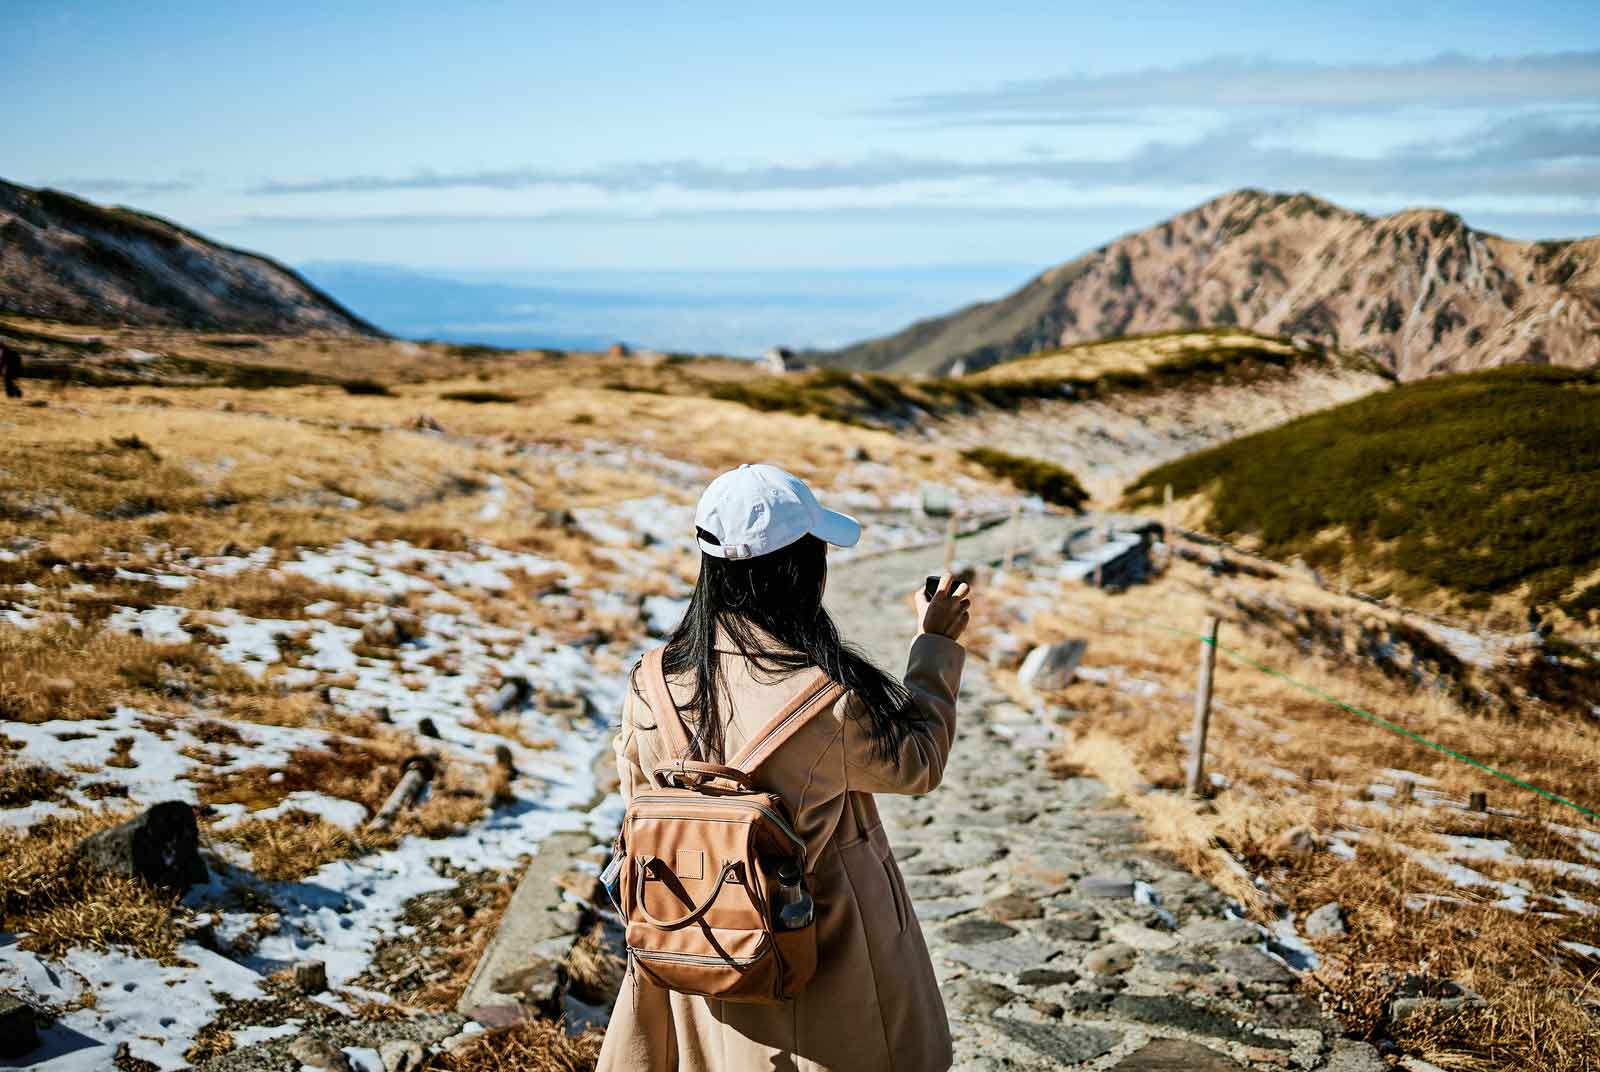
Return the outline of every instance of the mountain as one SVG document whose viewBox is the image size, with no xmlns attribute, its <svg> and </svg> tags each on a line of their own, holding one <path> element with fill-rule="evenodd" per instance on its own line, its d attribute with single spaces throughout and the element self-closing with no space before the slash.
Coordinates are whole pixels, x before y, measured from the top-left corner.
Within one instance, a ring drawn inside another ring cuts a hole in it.
<svg viewBox="0 0 1600 1072">
<path fill-rule="evenodd" d="M 1235 325 L 1276 336 L 1304 336 L 1341 350 L 1369 354 L 1403 379 L 1517 363 L 1586 367 L 1600 362 L 1600 240 L 1518 242 L 1473 229 L 1455 214 L 1423 208 L 1375 218 L 1311 197 L 1244 190 L 1229 193 L 1142 232 L 1134 233 L 1044 273 L 1006 297 L 914 324 L 895 334 L 808 356 L 817 363 L 866 370 L 944 374 L 959 361 L 967 371 L 1084 341 L 1190 327 Z"/>
<path fill-rule="evenodd" d="M 316 333 L 381 336 L 382 332 L 338 303 L 292 270 L 260 255 L 223 246 L 167 221 L 126 208 L 106 208 L 55 190 L 35 189 L 0 181 L 0 313 L 92 323 L 292 335 Z"/>
</svg>

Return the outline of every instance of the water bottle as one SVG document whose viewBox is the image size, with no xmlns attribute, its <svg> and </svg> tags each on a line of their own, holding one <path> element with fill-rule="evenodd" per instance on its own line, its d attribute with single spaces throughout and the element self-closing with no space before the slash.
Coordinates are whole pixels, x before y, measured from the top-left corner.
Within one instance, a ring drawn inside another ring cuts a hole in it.
<svg viewBox="0 0 1600 1072">
<path fill-rule="evenodd" d="M 776 930 L 797 930 L 810 926 L 813 922 L 814 900 L 802 885 L 802 872 L 797 860 L 789 860 L 779 866 L 776 876 L 776 886 L 773 898 L 774 926 Z"/>
</svg>

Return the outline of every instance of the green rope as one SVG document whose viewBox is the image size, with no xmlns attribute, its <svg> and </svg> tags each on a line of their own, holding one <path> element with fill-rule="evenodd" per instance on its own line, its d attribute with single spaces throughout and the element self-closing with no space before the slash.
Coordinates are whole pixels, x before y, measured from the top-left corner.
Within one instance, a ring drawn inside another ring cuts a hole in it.
<svg viewBox="0 0 1600 1072">
<path fill-rule="evenodd" d="M 1209 636 L 1156 621 L 1127 615 L 1119 615 L 1175 634 L 1197 639 L 1235 660 L 1376 724 L 1503 780 L 1579 812 L 1592 820 L 1600 821 L 1599 813 L 1433 741 L 1392 722 L 1304 683 L 1216 642 Z"/>
</svg>

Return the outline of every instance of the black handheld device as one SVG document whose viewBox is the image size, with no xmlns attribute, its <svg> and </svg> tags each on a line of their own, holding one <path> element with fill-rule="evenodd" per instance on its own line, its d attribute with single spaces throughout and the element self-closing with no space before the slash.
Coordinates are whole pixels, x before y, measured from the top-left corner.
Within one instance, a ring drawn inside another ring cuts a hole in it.
<svg viewBox="0 0 1600 1072">
<path fill-rule="evenodd" d="M 926 600 L 931 602 L 936 593 L 941 580 L 941 576 L 929 576 L 925 578 L 924 591 L 924 596 Z"/>
</svg>

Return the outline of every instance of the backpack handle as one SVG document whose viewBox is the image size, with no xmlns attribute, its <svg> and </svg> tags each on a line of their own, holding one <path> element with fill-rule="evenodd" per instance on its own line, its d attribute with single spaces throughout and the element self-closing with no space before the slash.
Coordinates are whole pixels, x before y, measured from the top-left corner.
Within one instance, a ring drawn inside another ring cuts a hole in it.
<svg viewBox="0 0 1600 1072">
<path fill-rule="evenodd" d="M 721 780 L 733 783 L 739 790 L 749 790 L 753 788 L 748 774 L 736 768 L 718 764 L 680 759 L 668 765 L 658 766 L 652 771 L 659 786 L 667 789 L 675 784 L 685 788 L 703 788 L 708 781 Z"/>
<path fill-rule="evenodd" d="M 645 903 L 643 885 L 647 873 L 656 868 L 665 868 L 657 857 L 645 855 L 636 858 L 639 883 L 639 893 L 637 897 L 637 908 L 647 921 L 659 929 L 669 931 L 681 929 L 698 921 L 709 911 L 731 874 L 740 869 L 740 862 L 730 860 L 724 864 L 713 888 L 703 901 L 686 915 L 674 921 L 661 920 L 651 913 Z"/>
</svg>

